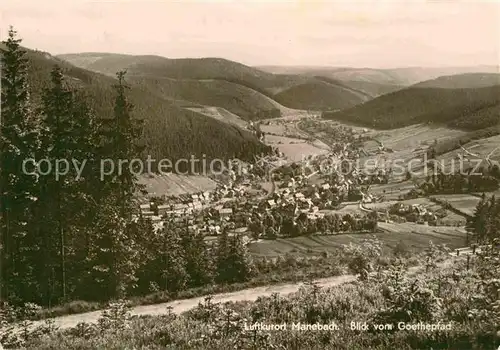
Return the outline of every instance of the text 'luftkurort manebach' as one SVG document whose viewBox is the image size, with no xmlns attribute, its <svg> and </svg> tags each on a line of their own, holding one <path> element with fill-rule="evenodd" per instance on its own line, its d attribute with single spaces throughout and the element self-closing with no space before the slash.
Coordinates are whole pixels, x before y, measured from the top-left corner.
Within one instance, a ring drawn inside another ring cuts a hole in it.
<svg viewBox="0 0 500 350">
<path fill-rule="evenodd" d="M 346 329 L 357 331 L 391 331 L 396 330 L 419 331 L 427 331 L 450 330 L 452 329 L 452 323 L 406 323 L 404 322 L 379 324 L 363 322 L 351 322 L 350 324 L 341 326 L 335 323 L 312 323 L 314 324 L 296 322 L 298 323 L 265 323 L 257 322 L 255 323 L 246 323 L 244 326 L 245 330 L 278 331 L 292 330 L 293 331 L 337 331 L 341 329 Z"/>
</svg>

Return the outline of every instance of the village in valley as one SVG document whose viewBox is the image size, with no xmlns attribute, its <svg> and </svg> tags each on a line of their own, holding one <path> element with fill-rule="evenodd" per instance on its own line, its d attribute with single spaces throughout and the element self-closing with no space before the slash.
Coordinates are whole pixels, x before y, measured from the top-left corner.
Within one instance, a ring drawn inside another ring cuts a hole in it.
<svg viewBox="0 0 500 350">
<path fill-rule="evenodd" d="M 449 349 L 500 350 L 500 72 L 498 30 L 500 6 L 457 2 L 363 3 L 335 1 L 227 2 L 166 1 L 117 3 L 81 0 L 55 3 L 10 1 L 2 16 L 5 27 L 0 43 L 0 349 L 54 350 L 133 349 L 325 349 Z"/>
<path fill-rule="evenodd" d="M 465 246 L 467 240 L 465 228 L 466 219 L 470 217 L 483 192 L 491 192 L 498 189 L 498 179 L 485 172 L 475 176 L 459 174 L 448 175 L 442 170 L 451 159 L 432 159 L 423 165 L 433 170 L 424 174 L 409 168 L 396 174 L 391 163 L 400 156 L 408 165 L 413 158 L 425 161 L 434 140 L 432 130 L 428 131 L 428 140 L 421 139 L 416 146 L 403 144 L 404 132 L 385 139 L 373 130 L 321 120 L 313 114 L 294 118 L 281 118 L 248 123 L 248 129 L 256 134 L 259 139 L 271 147 L 271 153 L 256 157 L 253 163 L 235 160 L 212 179 L 216 184 L 215 189 L 174 195 L 163 193 L 150 193 L 141 201 L 139 217 L 150 219 L 155 230 L 170 228 L 188 229 L 203 234 L 207 242 L 213 242 L 224 231 L 230 235 L 239 235 L 258 252 L 259 243 L 267 240 L 286 239 L 300 236 L 356 234 L 375 235 L 382 232 L 398 234 L 411 228 L 411 232 L 421 231 L 417 226 L 425 226 L 429 236 L 445 242 L 435 228 L 440 227 L 453 234 L 455 246 Z M 469 187 L 446 188 L 450 177 L 457 178 Z M 470 152 L 463 147 L 452 159 L 464 158 Z"/>
</svg>

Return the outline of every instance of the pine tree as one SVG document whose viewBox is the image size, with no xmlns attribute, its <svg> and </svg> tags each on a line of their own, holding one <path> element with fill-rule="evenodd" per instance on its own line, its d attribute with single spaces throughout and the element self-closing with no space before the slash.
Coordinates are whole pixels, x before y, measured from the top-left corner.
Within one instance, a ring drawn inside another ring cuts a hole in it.
<svg viewBox="0 0 500 350">
<path fill-rule="evenodd" d="M 500 237 L 500 199 L 498 199 L 493 195 L 490 200 L 487 217 L 486 227 L 486 231 L 484 239 L 489 242 L 492 242 L 496 240 Z"/>
<path fill-rule="evenodd" d="M 486 233 L 486 226 L 488 210 L 488 205 L 485 193 L 482 194 L 481 201 L 476 205 L 475 211 L 473 217 L 469 218 L 467 222 L 466 228 L 468 233 L 473 233 L 477 236 L 478 240 L 482 240 Z"/>
<path fill-rule="evenodd" d="M 90 277 L 102 289 L 106 289 L 101 295 L 105 298 L 122 297 L 135 286 L 138 280 L 137 273 L 140 267 L 140 253 L 141 244 L 132 224 L 132 216 L 136 206 L 135 199 L 136 193 L 142 189 L 138 182 L 137 169 L 128 165 L 135 159 L 140 159 L 143 147 L 138 145 L 142 132 L 142 121 L 132 118 L 133 106 L 125 95 L 128 88 L 124 81 L 125 71 L 117 74 L 118 82 L 114 86 L 116 92 L 114 117 L 101 120 L 104 139 L 100 155 L 101 159 L 109 159 L 113 161 L 116 173 L 110 178 L 105 179 L 105 187 L 100 186 L 101 194 L 99 205 L 101 209 L 96 219 L 96 228 L 93 232 L 91 240 L 96 243 L 92 245 L 89 263 L 94 272 Z M 125 165 L 120 168 L 122 161 L 126 161 Z"/>
<path fill-rule="evenodd" d="M 116 92 L 114 115 L 113 119 L 104 119 L 103 124 L 106 129 L 107 141 L 104 147 L 104 154 L 114 161 L 116 174 L 113 174 L 112 185 L 117 196 L 117 200 L 121 203 L 121 215 L 129 220 L 135 205 L 134 196 L 144 188 L 138 182 L 137 174 L 139 164 L 131 162 L 137 159 L 141 160 L 141 154 L 144 147 L 138 144 L 143 131 L 143 121 L 132 117 L 134 107 L 125 94 L 129 87 L 125 82 L 125 70 L 117 73 L 118 83 L 114 85 Z M 126 161 L 120 168 L 120 160 Z"/>
<path fill-rule="evenodd" d="M 84 299 L 88 295 L 90 282 L 82 280 L 92 269 L 92 263 L 89 259 L 90 250 L 93 243 L 91 239 L 92 233 L 95 229 L 96 218 L 102 217 L 100 204 L 105 196 L 105 183 L 100 180 L 100 149 L 102 137 L 99 122 L 96 115 L 87 105 L 84 96 L 77 94 L 75 98 L 76 109 L 73 117 L 75 122 L 73 135 L 79 146 L 73 150 L 72 158 L 78 162 L 81 169 L 81 176 L 73 175 L 72 194 L 70 212 L 72 224 L 72 234 L 68 237 L 66 247 L 66 255 L 68 262 L 66 268 L 68 275 L 67 282 L 72 290 L 72 298 Z"/>
<path fill-rule="evenodd" d="M 60 291 L 58 296 L 64 300 L 68 297 L 67 292 L 67 254 L 66 249 L 69 241 L 77 229 L 79 222 L 80 209 L 83 204 L 80 180 L 72 167 L 68 167 L 72 171 L 56 176 L 55 170 L 40 179 L 40 194 L 39 209 L 43 218 L 45 226 L 42 234 L 47 236 L 45 248 L 48 260 L 48 266 L 58 272 L 54 284 L 58 284 Z M 89 131 L 83 127 L 88 115 L 85 103 L 76 99 L 76 92 L 65 83 L 63 73 L 60 67 L 55 66 L 51 73 L 51 86 L 43 91 L 42 102 L 43 126 L 41 138 L 41 156 L 49 160 L 54 167 L 57 161 L 61 160 L 70 164 L 75 159 L 81 162 L 86 154 L 82 151 L 86 146 L 84 142 L 88 136 L 84 133 Z M 57 252 L 53 250 L 57 246 Z"/>
<path fill-rule="evenodd" d="M 33 268 L 36 258 L 37 242 L 30 224 L 32 204 L 37 200 L 34 189 L 35 180 L 33 176 L 23 172 L 23 161 L 34 158 L 38 142 L 38 127 L 36 115 L 31 107 L 29 89 L 27 78 L 28 62 L 25 51 L 20 46 L 21 40 L 16 38 L 17 32 L 11 27 L 8 34 L 8 39 L 4 41 L 5 49 L 0 49 L 2 66 L 1 91 L 0 148 L 0 222 L 1 244 L 1 270 L 0 282 L 1 286 L 0 299 L 26 298 L 30 295 L 33 284 Z"/>
<path fill-rule="evenodd" d="M 97 165 L 99 156 L 100 136 L 99 124 L 95 115 L 88 105 L 84 96 L 65 82 L 62 69 L 56 65 L 51 72 L 51 86 L 43 90 L 41 111 L 42 117 L 41 145 L 38 156 L 50 160 L 54 168 L 57 160 L 66 162 L 64 167 L 68 166 L 67 172 L 57 175 L 53 171 L 47 176 L 41 176 L 38 183 L 39 197 L 36 222 L 39 227 L 39 237 L 43 238 L 43 252 L 44 272 L 41 277 L 46 283 L 45 292 L 48 304 L 57 299 L 64 300 L 69 298 L 71 293 L 79 293 L 83 288 L 82 278 L 89 251 L 89 235 L 98 213 L 98 203 L 101 187 Z M 79 166 L 80 173 L 75 168 L 75 164 Z"/>
<path fill-rule="evenodd" d="M 152 292 L 151 287 L 155 287 L 155 291 L 162 290 L 174 293 L 184 289 L 188 278 L 185 268 L 185 263 L 180 235 L 174 224 L 171 220 L 167 220 L 164 224 L 163 229 L 154 231 L 151 219 L 140 217 L 134 225 L 136 234 L 141 247 L 143 254 L 140 259 L 141 265 L 138 274 L 138 293 Z"/>
<path fill-rule="evenodd" d="M 51 164 L 55 164 L 56 160 L 61 159 L 70 160 L 72 151 L 75 147 L 72 133 L 74 129 L 73 110 L 73 92 L 64 84 L 62 71 L 57 65 L 51 72 L 52 86 L 44 91 L 43 98 L 43 116 L 42 149 L 47 159 L 51 160 Z M 51 257 L 58 256 L 58 261 L 52 260 L 50 266 L 60 271 L 60 297 L 66 299 L 66 261 L 65 250 L 68 225 L 67 221 L 69 217 L 64 210 L 70 207 L 64 202 L 69 198 L 65 196 L 70 190 L 72 178 L 64 176 L 60 179 L 56 179 L 55 173 L 51 172 L 45 177 L 41 181 L 46 190 L 41 198 L 41 202 L 45 209 L 45 216 L 54 223 L 55 232 L 47 232 L 52 244 L 58 247 L 59 251 L 55 254 L 51 252 Z"/>
<path fill-rule="evenodd" d="M 182 230 L 181 243 L 184 255 L 186 272 L 189 276 L 189 287 L 197 287 L 212 283 L 212 270 L 213 272 L 212 260 L 206 243 L 202 234 L 191 231 L 187 227 Z"/>
<path fill-rule="evenodd" d="M 240 236 L 236 235 L 229 237 L 227 232 L 222 234 L 219 240 L 217 254 L 217 281 L 220 283 L 228 283 L 243 282 L 249 279 L 252 272 L 250 259 L 247 251 Z"/>
<path fill-rule="evenodd" d="M 88 292 L 87 297 L 93 300 L 99 300 L 106 301 L 123 295 L 125 287 L 124 283 L 133 282 L 134 278 L 134 273 L 129 273 L 127 262 L 131 262 L 131 250 L 138 248 L 127 238 L 127 223 L 121 216 L 120 207 L 116 205 L 116 198 L 109 197 L 99 202 L 100 210 L 94 221 L 94 226 L 89 235 L 90 244 L 87 259 L 87 272 L 85 278 L 88 287 Z"/>
<path fill-rule="evenodd" d="M 159 239 L 159 246 L 163 248 L 161 254 L 158 254 L 157 247 L 151 247 L 156 250 L 156 255 L 160 261 L 160 267 L 157 271 L 161 272 L 160 280 L 164 290 L 171 292 L 177 292 L 184 289 L 188 280 L 188 276 L 186 270 L 186 264 L 181 243 L 181 239 L 176 229 L 166 227 L 161 233 Z"/>
<path fill-rule="evenodd" d="M 228 231 L 226 227 L 221 233 L 217 240 L 216 259 L 216 281 L 219 283 L 223 283 L 227 281 L 228 256 L 230 252 L 229 240 Z"/>
</svg>

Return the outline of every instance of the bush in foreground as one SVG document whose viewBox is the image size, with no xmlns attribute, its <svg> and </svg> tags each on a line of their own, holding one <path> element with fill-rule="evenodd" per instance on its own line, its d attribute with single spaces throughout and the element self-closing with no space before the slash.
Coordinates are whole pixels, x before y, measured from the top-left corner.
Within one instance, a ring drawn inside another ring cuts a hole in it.
<svg viewBox="0 0 500 350">
<path fill-rule="evenodd" d="M 213 349 L 390 349 L 493 349 L 500 345 L 499 330 L 500 319 L 498 273 L 500 265 L 499 251 L 491 249 L 474 258 L 472 267 L 468 270 L 463 262 L 457 261 L 426 270 L 423 266 L 421 274 L 413 275 L 401 261 L 390 264 L 387 270 L 372 274 L 368 278 L 329 289 L 323 289 L 314 284 L 305 286 L 298 292 L 286 298 L 274 295 L 251 302 L 243 302 L 220 305 L 208 298 L 196 308 L 180 316 L 170 314 L 154 317 L 130 318 L 124 308 L 117 304 L 103 316 L 107 321 L 101 321 L 95 326 L 81 325 L 74 329 L 38 336 L 26 342 L 27 349 L 166 349 Z M 339 330 L 315 331 L 291 330 L 292 323 L 315 324 L 336 324 Z M 365 331 L 351 329 L 351 322 L 386 323 L 395 325 L 392 330 L 379 331 L 372 328 Z M 448 328 L 429 330 L 398 330 L 398 322 L 409 324 L 419 323 L 449 325 Z M 287 324 L 287 330 L 250 329 L 255 323 L 268 324 Z M 121 327 L 108 327 L 116 323 Z"/>
</svg>

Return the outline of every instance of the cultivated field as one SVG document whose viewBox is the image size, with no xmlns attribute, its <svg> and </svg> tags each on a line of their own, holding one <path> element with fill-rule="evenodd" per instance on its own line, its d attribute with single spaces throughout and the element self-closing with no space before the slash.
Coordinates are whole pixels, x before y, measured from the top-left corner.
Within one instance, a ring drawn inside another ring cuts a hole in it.
<svg viewBox="0 0 500 350">
<path fill-rule="evenodd" d="M 377 132 L 376 130 L 368 127 L 356 125 L 354 124 L 350 124 L 343 121 L 337 121 L 333 120 L 323 119 L 322 122 L 332 127 L 344 127 L 351 128 L 355 134 L 359 134 L 370 135 Z"/>
<path fill-rule="evenodd" d="M 440 200 L 446 201 L 451 205 L 457 210 L 467 215 L 473 215 L 476 207 L 479 202 L 480 202 L 480 198 L 472 195 L 466 194 L 451 194 L 449 195 L 439 195 L 433 196 Z"/>
<path fill-rule="evenodd" d="M 434 167 L 427 168 L 427 172 L 424 171 L 424 158 L 422 153 L 424 149 L 433 144 L 434 140 L 441 142 L 448 139 L 452 139 L 464 135 L 464 132 L 448 128 L 417 125 L 388 131 L 378 132 L 370 130 L 367 134 L 383 142 L 385 147 L 391 148 L 394 152 L 381 155 L 374 154 L 370 156 L 365 156 L 360 159 L 360 168 L 365 164 L 371 166 L 372 164 L 366 162 L 370 159 L 377 159 L 381 167 L 393 165 L 394 174 L 399 173 L 400 177 L 409 169 L 408 162 L 413 159 L 411 166 L 413 176 L 421 179 L 432 173 L 442 165 L 447 171 L 451 171 L 453 166 L 456 172 L 476 165 L 476 163 L 465 162 L 461 164 L 457 154 L 462 152 L 460 149 L 455 150 L 436 157 L 439 164 Z M 484 139 L 473 141 L 465 145 L 465 148 L 478 155 L 483 158 L 500 145 L 500 136 L 495 136 Z M 365 149 L 370 153 L 375 153 L 379 146 L 377 142 L 368 140 L 365 144 Z M 491 156 L 491 160 L 496 162 L 500 161 L 500 150 Z M 472 159 L 476 158 L 472 156 L 468 157 Z M 403 172 L 398 170 L 403 168 Z"/>
<path fill-rule="evenodd" d="M 140 183 L 145 185 L 149 196 L 157 196 L 164 195 L 169 196 L 173 195 L 175 196 L 188 193 L 194 193 L 202 191 L 213 191 L 216 187 L 216 183 L 208 177 L 200 176 L 192 176 L 172 174 L 167 174 L 165 175 L 155 175 L 151 177 L 147 175 L 140 176 Z"/>
<path fill-rule="evenodd" d="M 398 200 L 400 195 L 404 195 L 416 187 L 411 181 L 403 181 L 405 182 L 383 184 L 379 184 L 371 185 L 369 190 L 371 194 L 378 196 L 384 196 L 386 200 Z"/>
<path fill-rule="evenodd" d="M 466 245 L 465 239 L 466 235 L 466 231 L 464 227 L 438 226 L 429 226 L 412 223 L 391 223 L 379 222 L 378 227 L 385 232 L 380 234 L 381 235 L 387 234 L 398 235 L 403 242 L 408 246 L 416 249 L 421 248 L 423 243 L 426 247 L 430 241 L 436 244 L 445 244 L 452 248 L 458 248 Z M 385 238 L 379 237 L 383 242 L 387 244 L 387 236 L 382 236 Z"/>
<path fill-rule="evenodd" d="M 465 229 L 460 227 L 447 227 L 443 226 L 439 227 L 426 226 L 412 223 L 397 224 L 393 223 L 379 223 L 379 226 L 383 232 L 372 234 L 343 234 L 323 236 L 319 235 L 304 236 L 286 239 L 268 240 L 248 244 L 251 255 L 265 257 L 276 257 L 287 253 L 289 254 L 303 256 L 315 255 L 325 252 L 335 252 L 344 244 L 355 243 L 361 243 L 365 238 L 376 237 L 382 241 L 384 246 L 384 250 L 391 251 L 398 243 L 403 242 L 410 249 L 416 251 L 421 251 L 427 247 L 430 241 L 436 244 L 445 244 L 453 249 L 465 246 Z"/>
<path fill-rule="evenodd" d="M 315 145 L 302 140 L 291 138 L 279 136 L 271 135 L 266 135 L 266 143 L 273 146 L 278 148 L 285 156 L 291 160 L 296 161 L 300 161 L 311 155 L 325 154 L 327 150 L 323 148 L 318 147 L 318 145 Z"/>
<path fill-rule="evenodd" d="M 359 203 L 351 203 L 347 204 L 344 201 L 343 206 L 343 207 L 337 210 L 320 210 L 319 212 L 327 215 L 330 214 L 337 214 L 341 215 L 352 214 L 350 215 L 359 214 L 365 214 L 365 212 L 359 208 Z"/>
<path fill-rule="evenodd" d="M 369 131 L 368 135 L 372 136 L 376 139 L 383 142 L 385 146 L 391 148 L 395 151 L 402 151 L 424 145 L 431 145 L 436 139 L 440 141 L 450 138 L 454 138 L 465 134 L 465 132 L 453 129 L 442 127 L 434 127 L 426 125 L 415 125 L 407 127 L 384 131 L 383 132 Z M 376 144 L 373 145 L 376 149 Z"/>
<path fill-rule="evenodd" d="M 400 202 L 406 205 L 410 205 L 417 204 L 421 205 L 430 210 L 434 212 L 438 210 L 443 209 L 442 206 L 431 201 L 427 198 L 418 198 L 414 199 L 406 200 L 402 201 L 392 200 L 376 203 L 365 204 L 364 206 L 369 209 L 376 209 L 380 211 L 384 211 L 396 203 Z M 449 210 L 446 210 L 447 216 L 440 221 L 443 222 L 464 225 L 467 220 L 462 216 L 457 214 Z"/>
<path fill-rule="evenodd" d="M 235 125 L 241 128 L 246 129 L 248 123 L 244 120 L 235 114 L 223 108 L 219 107 L 207 107 L 201 108 L 185 108 L 193 111 L 213 118 L 227 123 Z"/>
<path fill-rule="evenodd" d="M 485 157 L 497 147 L 500 146 L 500 135 L 490 137 L 473 141 L 468 143 L 463 146 L 471 152 L 480 156 L 481 157 Z M 453 151 L 446 153 L 438 157 L 439 160 L 444 160 L 447 164 L 451 163 L 451 160 L 457 158 L 457 154 L 462 150 L 458 149 Z M 500 161 L 500 149 L 491 155 L 491 160 L 498 162 Z M 465 166 L 475 166 L 475 164 L 470 164 L 466 163 Z M 472 156 L 467 156 L 472 159 L 476 159 Z"/>
<path fill-rule="evenodd" d="M 269 134 L 273 134 L 281 136 L 284 136 L 289 135 L 289 130 L 288 132 L 289 126 L 286 124 L 271 124 L 269 125 L 261 125 L 261 129 L 264 133 Z"/>
<path fill-rule="evenodd" d="M 379 144 L 373 140 L 365 142 L 365 150 L 374 155 L 360 158 L 361 166 L 369 159 L 377 159 L 382 164 L 398 166 L 405 170 L 399 172 L 403 175 L 408 168 L 408 162 L 413 159 L 422 159 L 421 161 L 412 161 L 411 168 L 415 171 L 423 168 L 423 156 L 417 154 L 437 141 L 441 142 L 447 139 L 455 138 L 464 134 L 463 131 L 442 127 L 433 127 L 426 125 L 416 125 L 411 126 L 382 132 L 373 130 L 370 130 L 365 134 L 383 143 L 385 147 L 392 149 L 394 152 L 381 155 L 373 154 L 378 150 Z M 395 173 L 399 170 L 393 169 Z M 425 174 L 420 175 L 425 177 Z"/>
</svg>

